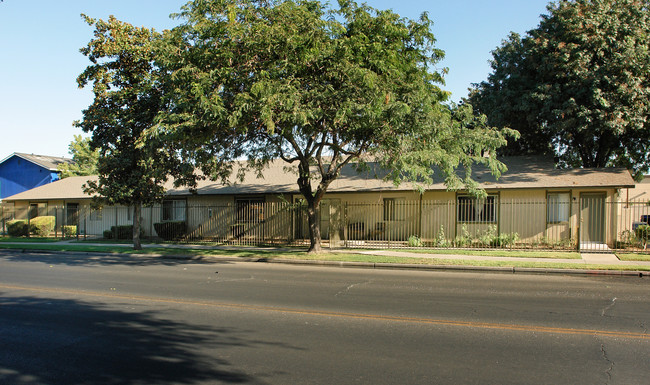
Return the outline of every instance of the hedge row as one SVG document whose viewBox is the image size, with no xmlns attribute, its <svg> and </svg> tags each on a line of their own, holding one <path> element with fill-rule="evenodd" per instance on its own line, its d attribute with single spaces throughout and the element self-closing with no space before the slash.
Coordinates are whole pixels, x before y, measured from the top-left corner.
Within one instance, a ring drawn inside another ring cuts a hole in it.
<svg viewBox="0 0 650 385">
<path fill-rule="evenodd" d="M 54 231 L 56 220 L 54 216 L 41 216 L 31 219 L 29 223 L 25 220 L 12 220 L 7 222 L 7 233 L 11 236 L 17 237 L 26 236 L 29 234 L 33 234 L 38 236 L 45 237 Z"/>
<path fill-rule="evenodd" d="M 154 223 L 154 228 L 159 237 L 166 241 L 174 241 L 179 240 L 185 235 L 187 231 L 187 227 L 186 222 L 182 221 L 175 221 L 171 222 Z"/>
<path fill-rule="evenodd" d="M 106 230 L 103 232 L 103 236 L 105 239 L 109 239 L 128 240 L 133 238 L 133 225 L 122 225 L 120 226 L 112 226 L 110 230 Z M 140 229 L 140 237 L 143 237 L 144 233 L 144 229 Z"/>
</svg>

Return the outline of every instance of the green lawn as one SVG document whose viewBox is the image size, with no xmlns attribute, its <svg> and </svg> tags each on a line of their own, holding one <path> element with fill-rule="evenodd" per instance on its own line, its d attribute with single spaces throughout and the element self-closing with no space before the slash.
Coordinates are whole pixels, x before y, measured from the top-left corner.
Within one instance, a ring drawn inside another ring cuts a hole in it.
<svg viewBox="0 0 650 385">
<path fill-rule="evenodd" d="M 69 244 L 60 244 L 44 243 L 40 244 L 28 243 L 17 245 L 4 244 L 0 243 L 0 248 L 5 249 L 56 251 L 87 252 L 122 254 L 132 254 L 146 256 L 172 256 L 192 258 L 224 257 L 241 259 L 242 261 L 251 260 L 314 260 L 340 262 L 360 262 L 380 264 L 398 264 L 465 266 L 509 267 L 522 268 L 582 269 L 595 270 L 619 270 L 650 271 L 650 267 L 646 266 L 587 265 L 580 263 L 571 263 L 512 261 L 485 261 L 463 260 L 439 258 L 428 258 L 383 256 L 360 254 L 353 251 L 337 252 L 326 252 L 314 255 L 306 253 L 303 249 L 290 250 L 264 249 L 253 248 L 219 249 L 159 247 L 147 248 L 136 252 L 126 245 L 122 246 L 85 245 L 81 243 Z M 510 254 L 506 251 L 495 251 L 501 256 L 505 255 L 520 256 L 520 253 Z M 472 251 L 485 256 L 484 252 Z"/>
<path fill-rule="evenodd" d="M 456 249 L 392 249 L 398 251 L 402 251 L 421 254 L 435 254 L 480 256 L 503 257 L 534 258 L 546 258 L 569 259 L 581 259 L 580 253 L 576 252 L 556 251 L 539 251 L 517 250 L 496 249 L 492 250 L 478 250 Z"/>
<path fill-rule="evenodd" d="M 618 253 L 616 254 L 619 259 L 623 261 L 650 261 L 650 254 L 632 253 Z"/>
<path fill-rule="evenodd" d="M 34 242 L 38 243 L 49 242 L 57 242 L 62 240 L 62 238 L 42 237 L 38 237 L 34 236 L 30 237 L 18 237 L 0 236 L 0 242 L 22 242 L 29 243 Z"/>
</svg>

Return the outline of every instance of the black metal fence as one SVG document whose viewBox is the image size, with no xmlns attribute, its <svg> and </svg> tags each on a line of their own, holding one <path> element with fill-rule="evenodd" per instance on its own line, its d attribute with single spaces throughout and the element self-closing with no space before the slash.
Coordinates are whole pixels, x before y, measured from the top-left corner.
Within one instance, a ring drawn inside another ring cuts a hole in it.
<svg viewBox="0 0 650 385">
<path fill-rule="evenodd" d="M 409 248 L 418 247 L 441 248 L 494 248 L 605 251 L 615 249 L 647 253 L 650 214 L 650 205 L 645 201 L 609 202 L 604 195 L 585 195 L 575 199 L 552 195 L 545 200 L 507 200 L 489 196 L 484 199 L 459 197 L 454 201 L 410 201 L 385 198 L 382 203 L 352 203 L 330 198 L 321 204 L 319 220 L 324 246 L 335 248 Z M 181 242 L 208 242 L 222 244 L 263 245 L 303 245 L 309 243 L 309 229 L 305 207 L 299 204 L 245 200 L 227 204 L 203 205 L 189 205 L 183 200 L 142 208 L 141 234 L 143 238 Z M 59 237 L 63 235 L 86 238 L 131 238 L 134 211 L 130 207 L 114 206 L 96 210 L 85 204 L 70 204 L 60 207 L 37 204 L 21 209 L 6 206 L 2 208 L 2 232 L 6 234 L 12 221 L 23 220 L 29 225 L 38 217 L 49 216 L 54 218 L 54 225 L 49 235 Z"/>
</svg>

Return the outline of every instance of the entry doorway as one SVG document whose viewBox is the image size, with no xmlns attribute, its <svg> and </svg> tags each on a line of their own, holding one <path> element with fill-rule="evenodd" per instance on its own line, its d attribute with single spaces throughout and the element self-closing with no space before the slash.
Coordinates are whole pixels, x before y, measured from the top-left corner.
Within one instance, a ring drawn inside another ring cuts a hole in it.
<svg viewBox="0 0 650 385">
<path fill-rule="evenodd" d="M 330 241 L 330 245 L 338 245 L 341 240 L 341 230 L 342 226 L 341 219 L 341 199 L 322 199 L 320 206 L 320 226 L 322 239 Z"/>
<path fill-rule="evenodd" d="M 78 225 L 79 217 L 79 204 L 77 203 L 67 203 L 66 206 L 66 225 Z"/>
<path fill-rule="evenodd" d="M 580 243 L 581 249 L 608 249 L 605 237 L 606 214 L 605 205 L 605 194 L 596 193 L 580 194 Z"/>
</svg>

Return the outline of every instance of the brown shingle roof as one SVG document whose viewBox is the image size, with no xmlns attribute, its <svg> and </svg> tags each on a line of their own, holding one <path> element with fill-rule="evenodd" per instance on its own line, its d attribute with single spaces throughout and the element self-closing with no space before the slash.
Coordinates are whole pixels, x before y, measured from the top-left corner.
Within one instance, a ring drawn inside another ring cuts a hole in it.
<svg viewBox="0 0 650 385">
<path fill-rule="evenodd" d="M 509 168 L 497 181 L 486 168 L 476 166 L 473 171 L 473 177 L 486 189 L 576 188 L 617 188 L 634 187 L 634 182 L 629 172 L 621 168 L 575 169 L 565 170 L 555 169 L 552 162 L 534 157 L 511 157 L 501 159 Z M 198 183 L 197 190 L 198 195 L 272 194 L 283 194 L 298 193 L 296 173 L 286 170 L 287 164 L 281 161 L 274 161 L 263 173 L 264 179 L 256 178 L 254 173 L 248 173 L 244 181 L 225 185 L 219 182 L 206 180 Z M 342 172 L 340 177 L 330 185 L 328 192 L 398 191 L 413 190 L 414 186 L 408 182 L 396 187 L 391 181 L 381 180 L 381 172 L 365 171 L 358 174 L 352 166 L 347 166 Z M 71 177 L 6 198 L 5 201 L 28 200 L 53 200 L 90 198 L 82 192 L 82 185 L 91 179 L 96 181 L 97 177 Z M 170 181 L 167 185 L 169 196 L 190 195 L 188 188 L 174 188 Z M 437 174 L 433 185 L 428 186 L 427 190 L 446 190 L 442 176 Z"/>
</svg>

